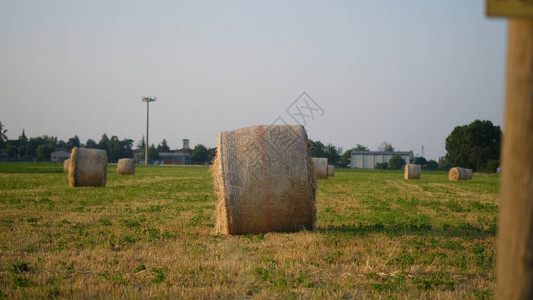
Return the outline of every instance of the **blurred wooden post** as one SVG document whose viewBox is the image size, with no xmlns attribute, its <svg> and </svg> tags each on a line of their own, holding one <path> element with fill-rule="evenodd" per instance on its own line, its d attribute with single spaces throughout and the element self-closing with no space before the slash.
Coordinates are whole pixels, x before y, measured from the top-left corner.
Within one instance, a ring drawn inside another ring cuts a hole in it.
<svg viewBox="0 0 533 300">
<path fill-rule="evenodd" d="M 506 90 L 505 119 L 501 166 L 502 173 L 499 224 L 497 248 L 497 299 L 533 299 L 533 19 L 526 19 L 510 18 L 508 33 L 507 79 Z"/>
</svg>

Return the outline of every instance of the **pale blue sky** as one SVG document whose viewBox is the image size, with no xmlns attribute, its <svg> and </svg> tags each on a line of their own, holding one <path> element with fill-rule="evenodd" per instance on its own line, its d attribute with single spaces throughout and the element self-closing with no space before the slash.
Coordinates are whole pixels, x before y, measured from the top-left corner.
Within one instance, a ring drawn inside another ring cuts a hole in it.
<svg viewBox="0 0 533 300">
<path fill-rule="evenodd" d="M 181 139 L 189 138 L 192 145 L 200 143 L 210 147 L 215 146 L 218 132 L 258 124 L 271 124 L 278 116 L 290 121 L 285 111 L 304 90 L 324 109 L 324 116 L 307 121 L 308 137 L 348 149 L 360 143 L 374 150 L 385 140 L 399 150 L 413 150 L 416 154 L 424 144 L 426 157 L 434 159 L 445 154 L 445 139 L 455 126 L 467 124 L 477 119 L 485 119 L 502 126 L 505 74 L 506 20 L 485 18 L 483 0 L 327 1 L 14 1 L 0 0 L 0 122 L 6 126 L 9 138 L 17 138 L 24 127 L 28 136 L 52 135 L 64 140 L 78 134 L 83 143 L 89 138 L 98 141 L 103 133 L 137 141 L 145 134 L 146 106 L 141 100 L 141 96 L 156 96 L 158 101 L 150 105 L 150 143 L 158 144 L 165 137 L 172 148 L 181 147 Z"/>
</svg>

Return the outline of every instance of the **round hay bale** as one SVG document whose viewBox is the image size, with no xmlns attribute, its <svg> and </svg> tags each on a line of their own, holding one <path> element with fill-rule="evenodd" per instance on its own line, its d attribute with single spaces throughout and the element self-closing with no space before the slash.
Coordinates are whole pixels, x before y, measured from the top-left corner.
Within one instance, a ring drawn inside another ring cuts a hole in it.
<svg viewBox="0 0 533 300">
<path fill-rule="evenodd" d="M 117 161 L 117 173 L 120 175 L 135 175 L 135 163 L 134 159 L 126 158 L 122 158 Z"/>
<path fill-rule="evenodd" d="M 328 165 L 327 174 L 328 177 L 334 177 L 334 173 L 335 167 L 334 165 Z"/>
<path fill-rule="evenodd" d="M 313 157 L 312 159 L 313 165 L 314 163 L 315 175 L 316 179 L 327 179 L 328 175 L 328 159 L 326 158 L 317 158 Z"/>
<path fill-rule="evenodd" d="M 107 170 L 107 152 L 104 150 L 80 148 L 73 148 L 72 150 L 69 168 L 69 182 L 71 187 L 88 186 L 97 187 L 99 186 L 106 187 Z"/>
<path fill-rule="evenodd" d="M 69 172 L 70 160 L 71 159 L 67 159 L 64 161 L 63 168 L 64 173 L 68 173 Z"/>
<path fill-rule="evenodd" d="M 407 164 L 405 165 L 404 178 L 408 180 L 413 179 L 420 179 L 421 177 L 421 166 L 418 164 Z"/>
<path fill-rule="evenodd" d="M 471 169 L 465 169 L 466 173 L 466 179 L 468 180 L 472 180 L 473 174 L 473 170 Z"/>
<path fill-rule="evenodd" d="M 243 128 L 236 130 L 221 132 L 218 137 L 217 154 L 210 170 L 213 176 L 213 183 L 216 202 L 216 231 L 225 234 L 249 234 L 272 232 L 291 232 L 303 229 L 313 230 L 316 217 L 315 196 L 316 188 L 313 165 L 310 156 L 310 146 L 303 126 L 283 125 L 263 125 Z"/>
<path fill-rule="evenodd" d="M 450 169 L 448 177 L 449 177 L 449 180 L 454 180 L 452 181 L 459 180 L 466 180 L 466 170 L 463 168 L 459 167 L 455 167 L 451 169 Z"/>
</svg>

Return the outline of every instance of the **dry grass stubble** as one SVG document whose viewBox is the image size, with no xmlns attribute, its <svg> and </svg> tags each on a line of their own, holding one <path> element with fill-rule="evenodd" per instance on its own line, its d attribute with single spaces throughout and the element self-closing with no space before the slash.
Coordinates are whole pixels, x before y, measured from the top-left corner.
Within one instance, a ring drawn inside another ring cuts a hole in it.
<svg viewBox="0 0 533 300">
<path fill-rule="evenodd" d="M 0 294 L 9 297 L 84 297 L 88 298 L 117 297 L 140 298 L 154 297 L 207 298 L 322 298 L 361 297 L 382 298 L 390 296 L 414 298 L 486 298 L 494 295 L 494 251 L 497 204 L 497 177 L 480 174 L 473 181 L 449 182 L 445 173 L 425 173 L 420 181 L 406 183 L 399 172 L 374 172 L 338 170 L 335 177 L 319 183 L 317 198 L 318 218 L 316 232 L 305 231 L 289 234 L 276 233 L 236 236 L 214 235 L 214 207 L 210 178 L 206 168 L 139 167 L 135 177 L 118 176 L 110 167 L 108 188 L 70 188 L 64 173 L 24 174 L 0 174 Z M 13 175 L 17 180 L 6 180 Z"/>
</svg>

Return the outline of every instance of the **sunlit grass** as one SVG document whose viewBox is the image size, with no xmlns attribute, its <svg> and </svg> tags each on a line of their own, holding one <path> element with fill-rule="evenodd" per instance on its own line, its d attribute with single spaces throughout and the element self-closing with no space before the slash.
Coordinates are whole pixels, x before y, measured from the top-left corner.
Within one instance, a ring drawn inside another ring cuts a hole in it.
<svg viewBox="0 0 533 300">
<path fill-rule="evenodd" d="M 270 298 L 360 298 L 364 297 L 435 298 L 492 298 L 495 280 L 495 238 L 497 220 L 499 177 L 477 173 L 471 181 L 449 182 L 446 173 L 425 171 L 419 181 L 404 181 L 402 172 L 337 170 L 334 177 L 320 181 L 317 194 L 318 221 L 315 232 L 282 233 L 236 236 L 222 236 L 214 233 L 214 208 L 210 176 L 206 167 L 136 167 L 136 176 L 118 176 L 114 165 L 109 167 L 107 188 L 71 188 L 60 164 L 30 164 L 0 164 L 0 297 L 109 297 L 240 298 L 247 297 Z"/>
</svg>

